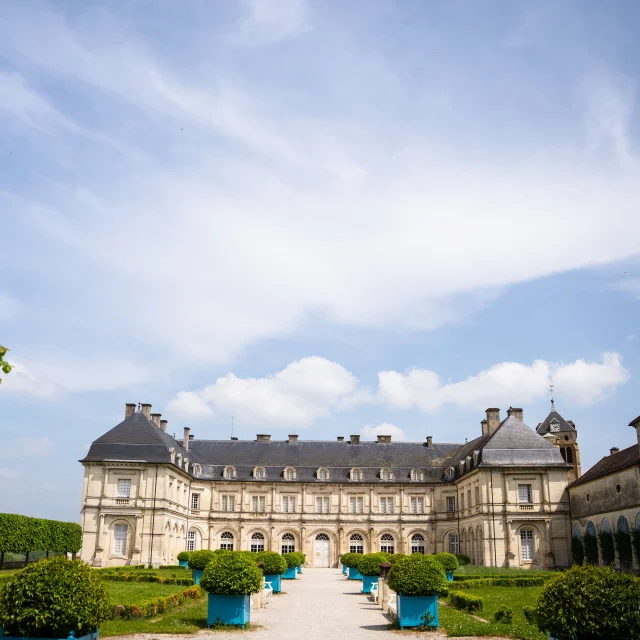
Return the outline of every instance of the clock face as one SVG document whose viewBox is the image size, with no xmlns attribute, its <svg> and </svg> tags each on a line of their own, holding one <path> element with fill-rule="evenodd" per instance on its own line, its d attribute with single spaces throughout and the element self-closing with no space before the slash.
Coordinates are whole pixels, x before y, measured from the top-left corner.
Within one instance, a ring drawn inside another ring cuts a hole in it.
<svg viewBox="0 0 640 640">
<path fill-rule="evenodd" d="M 550 431 L 553 432 L 558 432 L 559 430 L 559 424 L 556 422 L 552 422 L 550 425 Z"/>
</svg>

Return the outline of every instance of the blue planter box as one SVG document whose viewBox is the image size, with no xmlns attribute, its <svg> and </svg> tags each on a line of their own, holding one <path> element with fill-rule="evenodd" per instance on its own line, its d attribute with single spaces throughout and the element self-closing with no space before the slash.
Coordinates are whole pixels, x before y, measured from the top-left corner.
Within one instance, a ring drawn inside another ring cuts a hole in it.
<svg viewBox="0 0 640 640">
<path fill-rule="evenodd" d="M 446 571 L 446 577 L 447 581 L 452 582 L 454 581 L 453 572 L 454 571 Z"/>
<path fill-rule="evenodd" d="M 435 627 L 439 627 L 438 614 L 438 596 L 406 596 L 397 594 L 397 614 L 399 625 L 401 629 L 412 627 L 424 626 L 425 621 L 424 617 L 428 612 L 432 618 L 428 626 Z"/>
<path fill-rule="evenodd" d="M 97 640 L 99 634 L 99 630 L 96 630 L 90 634 L 84 635 L 76 638 L 74 630 L 69 632 L 69 636 L 65 639 L 57 639 L 60 640 Z M 41 639 L 34 639 L 21 636 L 7 636 L 3 635 L 4 632 L 2 627 L 0 627 L 0 637 L 4 640 L 43 640 Z"/>
<path fill-rule="evenodd" d="M 195 582 L 196 585 L 199 585 L 203 570 L 192 570 L 192 577 Z"/>
<path fill-rule="evenodd" d="M 264 577 L 266 582 L 271 582 L 272 590 L 273 588 L 274 593 L 281 593 L 281 580 L 282 576 L 279 574 L 275 575 L 265 575 Z"/>
<path fill-rule="evenodd" d="M 363 583 L 362 592 L 366 594 L 371 593 L 371 589 L 374 584 L 378 584 L 378 576 L 362 576 Z"/>
<path fill-rule="evenodd" d="M 302 573 L 302 568 L 300 564 L 297 568 L 297 573 L 300 574 Z"/>
<path fill-rule="evenodd" d="M 188 560 L 180 560 L 179 562 L 179 566 L 184 567 L 188 567 Z"/>
<path fill-rule="evenodd" d="M 345 566 L 347 565 L 342 565 L 342 574 L 345 575 L 347 574 L 348 570 L 349 569 Z"/>
<path fill-rule="evenodd" d="M 232 596 L 208 594 L 208 610 L 207 623 L 209 627 L 217 623 L 228 625 L 240 625 L 244 630 L 245 624 L 250 623 L 250 595 L 238 595 Z"/>
<path fill-rule="evenodd" d="M 359 572 L 357 568 L 353 567 L 349 567 L 348 574 L 348 578 L 351 580 L 362 580 L 362 576 Z"/>
<path fill-rule="evenodd" d="M 290 567 L 292 568 L 288 568 L 282 576 L 283 579 L 296 579 L 297 573 L 296 567 Z"/>
</svg>

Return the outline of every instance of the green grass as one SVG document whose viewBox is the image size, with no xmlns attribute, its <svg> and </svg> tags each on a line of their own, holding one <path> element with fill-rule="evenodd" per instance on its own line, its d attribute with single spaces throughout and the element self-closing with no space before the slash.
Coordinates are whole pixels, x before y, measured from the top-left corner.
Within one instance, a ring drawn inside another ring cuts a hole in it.
<svg viewBox="0 0 640 640">
<path fill-rule="evenodd" d="M 518 638 L 538 640 L 546 640 L 547 635 L 538 631 L 537 627 L 531 625 L 525 620 L 523 612 L 524 606 L 534 604 L 542 588 L 538 587 L 510 588 L 506 587 L 486 587 L 473 590 L 473 595 L 481 596 L 484 601 L 484 609 L 475 615 L 488 621 L 483 622 L 474 618 L 469 614 L 455 609 L 451 606 L 440 606 L 439 611 L 440 625 L 451 637 L 468 636 L 504 636 Z M 506 605 L 514 611 L 513 623 L 508 625 L 494 622 L 493 615 L 501 605 Z"/>
<path fill-rule="evenodd" d="M 548 570 L 538 569 L 505 568 L 497 567 L 487 567 L 471 565 L 464 565 L 455 571 L 455 575 L 481 576 L 486 577 L 493 577 L 497 575 L 506 575 L 515 577 L 520 576 L 537 576 L 543 573 L 546 574 L 552 574 L 553 572 Z"/>
<path fill-rule="evenodd" d="M 125 605 L 142 603 L 157 597 L 164 596 L 176 593 L 180 593 L 189 587 L 182 587 L 178 585 L 169 585 L 157 583 L 129 582 L 104 582 L 109 594 L 109 599 L 112 604 L 116 605 L 120 604 Z"/>
</svg>

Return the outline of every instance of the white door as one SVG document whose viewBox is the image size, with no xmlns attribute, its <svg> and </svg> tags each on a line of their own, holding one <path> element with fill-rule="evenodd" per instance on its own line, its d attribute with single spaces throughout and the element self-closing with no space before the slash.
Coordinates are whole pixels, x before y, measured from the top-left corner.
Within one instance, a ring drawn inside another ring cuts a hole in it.
<svg viewBox="0 0 640 640">
<path fill-rule="evenodd" d="M 325 534 L 320 534 L 315 538 L 314 547 L 314 567 L 327 568 L 330 566 L 329 544 L 329 537 Z"/>
</svg>

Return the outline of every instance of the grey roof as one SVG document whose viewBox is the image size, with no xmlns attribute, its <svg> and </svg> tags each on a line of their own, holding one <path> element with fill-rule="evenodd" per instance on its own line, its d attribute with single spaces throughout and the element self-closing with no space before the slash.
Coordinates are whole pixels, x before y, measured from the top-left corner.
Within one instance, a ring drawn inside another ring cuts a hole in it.
<svg viewBox="0 0 640 640">
<path fill-rule="evenodd" d="M 606 456 L 599 461 L 584 474 L 570 485 L 571 488 L 622 470 L 640 463 L 640 451 L 637 443 L 632 446 L 610 455 Z"/>
<path fill-rule="evenodd" d="M 543 435 L 550 432 L 551 423 L 555 421 L 558 425 L 558 432 L 565 432 L 576 431 L 575 426 L 570 422 L 566 420 L 553 408 L 552 410 L 543 422 L 538 425 L 536 430 L 538 434 Z"/>
</svg>

